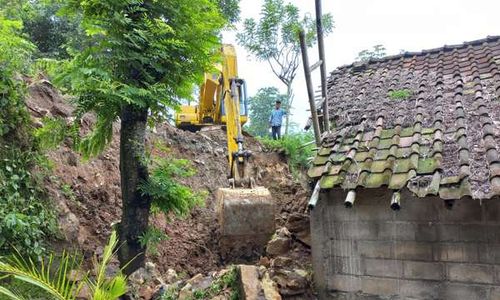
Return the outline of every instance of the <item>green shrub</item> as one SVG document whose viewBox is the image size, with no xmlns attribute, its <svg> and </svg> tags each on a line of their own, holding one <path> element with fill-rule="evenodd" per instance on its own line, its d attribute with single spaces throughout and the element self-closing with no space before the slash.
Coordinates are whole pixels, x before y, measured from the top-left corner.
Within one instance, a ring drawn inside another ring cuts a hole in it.
<svg viewBox="0 0 500 300">
<path fill-rule="evenodd" d="M 295 134 L 290 134 L 278 140 L 274 140 L 268 137 L 262 138 L 258 138 L 267 149 L 273 150 L 284 151 L 284 153 L 287 157 L 290 170 L 296 176 L 298 173 L 307 169 L 309 165 L 310 159 L 312 156 L 315 145 L 310 142 L 314 139 L 311 133 L 297 133 Z"/>
<path fill-rule="evenodd" d="M 196 170 L 191 165 L 191 161 L 184 159 L 178 159 L 170 157 L 163 158 L 157 157 L 151 161 L 152 170 L 148 181 L 141 184 L 140 190 L 145 195 L 149 195 L 152 199 L 152 208 L 153 212 L 157 212 L 172 213 L 177 216 L 182 217 L 186 216 L 193 208 L 204 204 L 204 200 L 207 194 L 205 191 L 195 192 L 189 187 L 180 183 L 178 179 L 190 177 L 196 174 Z"/>
<path fill-rule="evenodd" d="M 0 254 L 8 253 L 14 247 L 22 253 L 39 256 L 45 251 L 44 241 L 56 232 L 56 224 L 54 212 L 50 211 L 46 194 L 43 189 L 43 173 L 39 166 L 40 154 L 29 151 L 20 151 L 5 145 L 0 151 L 0 193 Z M 36 174 L 32 170 L 38 165 Z"/>
<path fill-rule="evenodd" d="M 43 165 L 48 165 L 45 158 L 37 149 L 37 142 L 33 137 L 28 113 L 25 104 L 26 86 L 22 79 L 22 74 L 28 72 L 34 47 L 31 43 L 24 39 L 21 33 L 22 27 L 22 21 L 5 18 L 4 12 L 0 9 L 0 157 L 0 255 L 9 254 L 14 246 L 22 255 L 26 254 L 30 256 L 40 257 L 45 250 L 44 243 L 56 229 L 54 213 L 48 209 L 48 200 L 43 188 Z"/>
<path fill-rule="evenodd" d="M 147 249 L 148 254 L 153 255 L 158 255 L 158 245 L 163 241 L 168 240 L 168 236 L 160 229 L 155 227 L 149 227 L 147 231 L 142 234 L 139 238 L 139 241 L 142 247 L 146 247 Z"/>
<path fill-rule="evenodd" d="M 36 139 L 38 143 L 38 147 L 42 149 L 51 149 L 55 148 L 60 145 L 67 135 L 67 128 L 66 121 L 62 118 L 49 118 L 45 117 L 43 120 L 43 127 L 36 129 L 33 134 Z"/>
</svg>

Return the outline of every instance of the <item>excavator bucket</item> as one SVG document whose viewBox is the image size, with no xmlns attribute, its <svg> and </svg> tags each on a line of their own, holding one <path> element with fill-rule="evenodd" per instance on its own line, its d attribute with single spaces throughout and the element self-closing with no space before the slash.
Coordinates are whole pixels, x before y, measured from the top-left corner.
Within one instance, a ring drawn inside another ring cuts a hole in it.
<svg viewBox="0 0 500 300">
<path fill-rule="evenodd" d="M 226 256 L 239 257 L 250 256 L 256 251 L 261 252 L 274 232 L 275 230 L 275 204 L 268 189 L 262 187 L 250 188 L 243 189 L 219 188 L 216 192 L 217 210 L 221 236 L 220 243 L 221 252 Z"/>
</svg>

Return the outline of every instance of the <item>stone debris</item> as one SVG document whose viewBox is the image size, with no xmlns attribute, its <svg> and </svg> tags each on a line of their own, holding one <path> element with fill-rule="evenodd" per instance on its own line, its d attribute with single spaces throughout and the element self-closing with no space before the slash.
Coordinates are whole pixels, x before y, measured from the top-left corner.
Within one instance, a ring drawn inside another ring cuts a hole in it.
<svg viewBox="0 0 500 300">
<path fill-rule="evenodd" d="M 286 296 L 291 296 L 303 294 L 306 292 L 310 285 L 309 274 L 304 270 L 299 269 L 293 270 L 281 269 L 272 269 L 270 274 L 273 281 L 277 283 L 279 290 L 280 294 Z"/>
<path fill-rule="evenodd" d="M 271 256 L 275 256 L 283 254 L 289 251 L 291 247 L 291 243 L 292 241 L 290 232 L 285 227 L 281 227 L 283 228 L 278 229 L 275 234 L 272 238 L 268 243 L 266 249 L 266 253 Z"/>
<path fill-rule="evenodd" d="M 281 300 L 282 298 L 279 292 L 276 282 L 273 281 L 270 277 L 269 273 L 267 272 L 266 272 L 263 277 L 261 281 L 262 288 L 264 292 L 265 299 L 268 300 Z"/>
<path fill-rule="evenodd" d="M 311 245 L 311 237 L 310 232 L 309 215 L 307 214 L 294 212 L 289 215 L 285 226 L 289 229 L 292 234 L 292 236 L 301 242 L 310 247 Z"/>
<path fill-rule="evenodd" d="M 255 266 L 243 265 L 239 266 L 240 279 L 242 295 L 245 300 L 256 300 L 265 299 L 264 292 L 261 285 L 259 275 L 259 268 Z"/>
<path fill-rule="evenodd" d="M 169 268 L 166 273 L 165 276 L 165 281 L 167 284 L 171 284 L 178 280 L 178 275 L 176 271 L 170 268 Z"/>
<path fill-rule="evenodd" d="M 172 268 L 162 277 L 154 269 L 142 268 L 132 274 L 128 279 L 132 286 L 126 299 L 148 300 L 169 299 L 189 300 L 194 299 L 228 300 L 233 299 L 236 291 L 239 299 L 246 300 L 280 300 L 284 297 L 293 297 L 293 299 L 311 299 L 311 274 L 302 269 L 294 268 L 290 265 L 291 259 L 286 257 L 278 257 L 271 260 L 271 267 L 251 265 L 239 265 L 211 273 L 207 275 L 199 273 L 189 279 L 181 279 Z M 153 282 L 169 282 L 161 284 L 149 284 Z M 153 278 L 149 276 L 160 276 L 159 278 Z M 229 272 L 235 272 L 233 276 Z"/>
</svg>

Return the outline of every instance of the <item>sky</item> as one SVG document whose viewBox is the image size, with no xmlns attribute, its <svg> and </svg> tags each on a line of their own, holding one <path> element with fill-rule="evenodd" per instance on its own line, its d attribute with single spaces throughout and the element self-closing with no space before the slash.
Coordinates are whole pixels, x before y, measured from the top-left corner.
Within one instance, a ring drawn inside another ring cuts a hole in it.
<svg viewBox="0 0 500 300">
<path fill-rule="evenodd" d="M 500 35 L 500 0 L 371 0 L 323 0 L 323 12 L 332 14 L 335 24 L 333 32 L 325 38 L 326 68 L 328 73 L 340 66 L 352 63 L 359 52 L 365 49 L 371 49 L 374 45 L 381 44 L 385 47 L 388 55 L 397 54 L 402 50 L 409 51 L 418 51 L 462 43 L 468 41 L 484 38 L 489 35 Z M 276 86 L 285 94 L 285 87 L 272 72 L 266 63 L 258 61 L 237 44 L 235 36 L 237 30 L 242 28 L 241 24 L 236 24 L 236 31 L 225 32 L 223 36 L 224 43 L 235 44 L 238 57 L 239 76 L 247 81 L 248 95 L 253 96 L 260 87 Z M 309 106 L 303 68 L 301 63 L 294 81 L 293 88 L 295 96 L 291 118 L 302 128 L 309 116 Z M 248 18 L 259 18 L 261 4 L 264 0 L 240 0 L 241 20 Z M 288 0 L 300 9 L 301 13 L 314 15 L 314 0 Z M 318 60 L 317 47 L 309 48 L 309 60 L 311 64 Z M 320 85 L 319 68 L 313 74 L 313 84 L 315 88 Z"/>
</svg>

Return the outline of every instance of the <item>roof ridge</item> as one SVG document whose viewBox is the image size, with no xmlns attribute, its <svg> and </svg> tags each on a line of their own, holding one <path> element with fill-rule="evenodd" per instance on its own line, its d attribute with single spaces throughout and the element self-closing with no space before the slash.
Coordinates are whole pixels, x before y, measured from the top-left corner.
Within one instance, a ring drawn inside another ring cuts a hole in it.
<svg viewBox="0 0 500 300">
<path fill-rule="evenodd" d="M 334 74 L 344 69 L 356 67 L 356 68 L 365 67 L 371 64 L 390 61 L 403 58 L 407 58 L 415 56 L 421 56 L 433 53 L 438 53 L 441 51 L 451 51 L 451 50 L 464 48 L 468 46 L 475 46 L 480 45 L 486 42 L 490 43 L 495 42 L 500 40 L 500 35 L 489 36 L 488 37 L 471 41 L 466 41 L 460 44 L 449 45 L 445 45 L 437 48 L 425 49 L 421 51 L 411 52 L 406 51 L 406 52 L 399 54 L 386 56 L 381 58 L 371 59 L 365 62 L 356 61 L 350 64 L 343 65 L 337 68 L 330 73 Z"/>
</svg>

